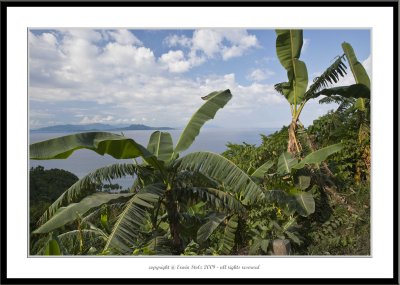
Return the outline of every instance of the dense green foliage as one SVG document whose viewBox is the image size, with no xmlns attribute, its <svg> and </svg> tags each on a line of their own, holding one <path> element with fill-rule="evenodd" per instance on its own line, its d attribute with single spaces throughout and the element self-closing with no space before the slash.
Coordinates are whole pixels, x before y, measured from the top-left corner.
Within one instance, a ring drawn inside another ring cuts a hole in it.
<svg viewBox="0 0 400 285">
<path fill-rule="evenodd" d="M 294 239 L 294 254 L 301 254 L 324 255 L 328 254 L 339 255 L 370 255 L 370 152 L 369 121 L 365 112 L 360 111 L 352 105 L 356 101 L 351 101 L 337 109 L 317 119 L 307 129 L 298 133 L 302 144 L 308 147 L 302 150 L 317 149 L 336 143 L 342 142 L 344 146 L 343 150 L 331 156 L 326 162 L 326 168 L 322 165 L 316 169 L 301 170 L 303 174 L 308 172 L 311 177 L 312 191 L 315 201 L 316 212 L 306 218 L 302 217 L 297 218 L 296 231 L 299 240 Z M 268 157 L 277 162 L 280 154 L 286 149 L 287 137 L 287 128 L 284 127 L 279 131 L 267 136 L 262 135 L 262 142 L 260 146 L 244 144 L 227 144 L 228 149 L 222 154 L 232 160 L 245 171 L 249 171 L 249 164 L 254 168 L 260 166 Z M 289 222 L 291 217 L 287 215 L 278 207 L 260 207 L 255 207 L 248 224 L 252 228 L 261 221 L 277 221 L 283 224 Z M 263 183 L 270 188 L 290 189 L 293 185 L 291 179 L 284 179 L 270 175 Z M 266 231 L 264 236 L 269 237 L 274 232 L 265 227 Z M 275 173 L 274 168 L 269 173 Z"/>
<path fill-rule="evenodd" d="M 30 169 L 29 176 L 30 218 L 30 229 L 36 228 L 36 223 L 45 210 L 67 189 L 78 180 L 77 176 L 67 171 L 59 169 L 53 169 L 45 170 L 43 166 L 38 166 Z"/>
</svg>

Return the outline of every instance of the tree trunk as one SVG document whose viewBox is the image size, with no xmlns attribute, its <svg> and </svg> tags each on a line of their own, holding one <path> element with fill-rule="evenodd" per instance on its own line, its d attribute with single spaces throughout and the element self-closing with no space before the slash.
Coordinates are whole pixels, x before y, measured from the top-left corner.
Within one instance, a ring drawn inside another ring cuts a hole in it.
<svg viewBox="0 0 400 285">
<path fill-rule="evenodd" d="M 296 121 L 292 121 L 289 127 L 288 132 L 289 133 L 288 146 L 287 151 L 292 154 L 300 153 L 301 149 L 301 146 L 298 141 L 296 135 L 297 123 Z"/>
<path fill-rule="evenodd" d="M 168 218 L 169 222 L 170 232 L 172 237 L 173 249 L 173 254 L 180 255 L 183 251 L 183 245 L 182 240 L 180 237 L 180 226 L 178 208 L 177 201 L 175 201 L 172 191 L 173 190 L 170 190 L 166 191 L 166 201 Z"/>
</svg>

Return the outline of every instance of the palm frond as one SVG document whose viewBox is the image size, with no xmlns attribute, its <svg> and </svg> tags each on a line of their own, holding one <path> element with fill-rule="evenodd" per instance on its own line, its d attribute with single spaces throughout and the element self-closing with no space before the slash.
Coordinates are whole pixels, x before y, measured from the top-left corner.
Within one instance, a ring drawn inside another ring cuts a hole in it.
<svg viewBox="0 0 400 285">
<path fill-rule="evenodd" d="M 305 95 L 306 100 L 316 97 L 316 93 L 320 90 L 329 86 L 329 84 L 337 83 L 341 77 L 343 77 L 347 74 L 346 70 L 347 68 L 343 61 L 345 58 L 345 54 L 337 58 L 332 65 L 327 68 L 320 76 L 315 78 L 313 84 L 312 83 Z"/>
<path fill-rule="evenodd" d="M 90 173 L 79 180 L 75 183 L 62 194 L 44 213 L 38 221 L 38 225 L 41 225 L 47 222 L 56 212 L 60 207 L 66 206 L 71 203 L 80 201 L 84 197 L 96 191 L 96 183 L 106 180 L 110 180 L 130 175 L 133 176 L 137 172 L 138 166 L 134 164 L 114 164 L 112 165 L 103 167 L 96 170 Z"/>
<path fill-rule="evenodd" d="M 161 197 L 163 197 L 165 190 L 165 186 L 161 184 L 153 184 L 144 187 L 129 200 L 124 210 L 120 215 L 114 226 L 112 231 L 105 246 L 105 250 L 112 249 L 122 252 L 129 252 L 134 244 L 141 227 L 143 227 L 148 219 L 147 210 L 153 208 L 154 203 L 158 202 Z"/>
<path fill-rule="evenodd" d="M 229 160 L 218 154 L 207 152 L 193 152 L 175 161 L 174 165 L 176 166 L 178 171 L 182 171 L 189 170 L 201 173 L 215 180 L 221 185 L 225 186 L 240 196 L 244 196 L 242 201 L 245 205 L 253 203 L 264 198 L 264 194 L 261 188 L 255 183 L 252 180 L 248 175 Z"/>
</svg>

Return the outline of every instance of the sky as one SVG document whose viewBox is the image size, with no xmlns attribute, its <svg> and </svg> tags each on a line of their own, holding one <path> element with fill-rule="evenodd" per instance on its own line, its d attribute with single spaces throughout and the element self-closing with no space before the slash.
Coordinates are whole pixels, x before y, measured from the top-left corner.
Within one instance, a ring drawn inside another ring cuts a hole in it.
<svg viewBox="0 0 400 285">
<path fill-rule="evenodd" d="M 28 31 L 28 55 L 29 85 L 28 89 L 29 111 L 29 125 L 31 129 L 54 125 L 100 123 L 116 125 L 144 124 L 149 126 L 183 128 L 192 115 L 204 102 L 201 97 L 217 90 L 230 89 L 233 97 L 227 105 L 217 113 L 215 119 L 207 123 L 208 126 L 228 128 L 279 128 L 290 123 L 290 108 L 285 98 L 274 90 L 274 84 L 288 80 L 286 72 L 277 59 L 275 45 L 276 35 L 274 30 L 230 29 L 138 30 L 126 29 L 32 29 Z M 334 62 L 336 57 L 343 54 L 341 43 L 345 41 L 352 45 L 358 58 L 371 76 L 371 30 L 322 29 L 303 31 L 303 46 L 300 58 L 306 63 L 310 83 Z M 300 117 L 301 122 L 307 126 L 320 116 L 336 108 L 334 104 L 319 104 L 317 99 L 307 102 Z M 340 81 L 340 86 L 355 83 L 348 67 L 348 75 Z"/>
</svg>

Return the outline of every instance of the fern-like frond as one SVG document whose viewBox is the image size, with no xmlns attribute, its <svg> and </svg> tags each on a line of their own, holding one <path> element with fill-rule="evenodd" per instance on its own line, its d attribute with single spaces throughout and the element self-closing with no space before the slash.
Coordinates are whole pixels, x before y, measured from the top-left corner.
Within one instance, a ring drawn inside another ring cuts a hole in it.
<svg viewBox="0 0 400 285">
<path fill-rule="evenodd" d="M 165 186 L 162 184 L 153 184 L 145 187 L 137 193 L 128 201 L 126 206 L 116 222 L 105 246 L 105 250 L 112 249 L 122 253 L 131 251 L 141 227 L 145 226 L 148 216 L 146 213 L 149 209 L 153 208 L 153 206 L 165 194 Z"/>
<path fill-rule="evenodd" d="M 48 221 L 56 212 L 60 207 L 66 206 L 71 203 L 78 202 L 84 197 L 95 192 L 96 190 L 96 183 L 106 180 L 110 180 L 127 176 L 133 176 L 137 171 L 137 165 L 133 164 L 115 164 L 103 167 L 96 170 L 90 173 L 79 180 L 75 183 L 62 194 L 44 213 L 38 221 L 38 225 L 42 225 Z"/>
<path fill-rule="evenodd" d="M 332 65 L 327 68 L 320 76 L 315 78 L 313 83 L 305 94 L 305 99 L 308 100 L 316 97 L 316 93 L 320 90 L 329 86 L 329 84 L 337 83 L 341 77 L 343 77 L 347 74 L 346 69 L 348 67 L 344 64 L 345 54 L 337 58 Z"/>
<path fill-rule="evenodd" d="M 178 171 L 184 171 L 188 170 L 201 173 L 213 179 L 238 195 L 243 197 L 242 203 L 246 205 L 260 200 L 264 198 L 264 194 L 262 190 L 248 175 L 229 160 L 218 154 L 207 152 L 193 152 L 175 161 L 175 165 Z"/>
</svg>

